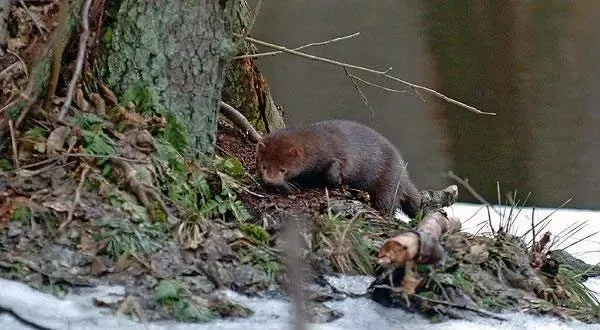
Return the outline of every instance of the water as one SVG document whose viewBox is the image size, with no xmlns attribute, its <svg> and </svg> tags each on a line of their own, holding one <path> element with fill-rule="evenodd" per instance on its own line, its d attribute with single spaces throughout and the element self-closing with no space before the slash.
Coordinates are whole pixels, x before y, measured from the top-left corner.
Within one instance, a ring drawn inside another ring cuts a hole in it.
<svg viewBox="0 0 600 330">
<path fill-rule="evenodd" d="M 531 191 L 530 205 L 554 207 L 573 196 L 569 208 L 600 209 L 600 178 L 594 170 L 600 167 L 600 79 L 600 31 L 600 0 L 507 1 L 445 1 L 387 0 L 317 1 L 287 0 L 283 1 L 265 1 L 253 33 L 257 38 L 291 47 L 359 32 L 359 37 L 337 43 L 304 50 L 310 53 L 380 70 L 394 67 L 391 73 L 406 80 L 428 86 L 483 110 L 497 113 L 496 117 L 480 116 L 423 94 L 426 104 L 416 95 L 392 93 L 360 84 L 374 113 L 366 106 L 341 68 L 288 55 L 262 58 L 258 62 L 271 87 L 277 102 L 284 108 L 288 125 L 295 126 L 330 118 L 347 118 L 370 125 L 390 139 L 403 152 L 415 183 L 422 188 L 441 188 L 452 182 L 444 175 L 450 170 L 469 179 L 474 188 L 488 200 L 496 201 L 496 182 L 500 183 L 502 193 L 517 189 L 524 195 Z M 394 88 L 403 86 L 367 74 L 354 71 L 360 77 Z M 473 202 L 473 198 L 462 189 L 460 201 Z"/>
</svg>

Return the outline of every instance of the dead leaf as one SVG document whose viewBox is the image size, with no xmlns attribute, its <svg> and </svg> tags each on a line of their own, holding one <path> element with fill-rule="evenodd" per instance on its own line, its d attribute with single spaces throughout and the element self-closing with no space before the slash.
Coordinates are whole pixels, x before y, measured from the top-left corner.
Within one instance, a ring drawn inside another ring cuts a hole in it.
<svg viewBox="0 0 600 330">
<path fill-rule="evenodd" d="M 76 92 L 75 98 L 74 102 L 77 106 L 80 109 L 84 112 L 88 112 L 91 108 L 89 102 L 85 99 L 84 95 L 83 90 L 79 87 Z"/>
<path fill-rule="evenodd" d="M 106 116 L 106 104 L 103 98 L 97 93 L 91 93 L 89 96 L 91 100 L 91 101 L 94 105 L 96 114 L 102 117 Z"/>
</svg>

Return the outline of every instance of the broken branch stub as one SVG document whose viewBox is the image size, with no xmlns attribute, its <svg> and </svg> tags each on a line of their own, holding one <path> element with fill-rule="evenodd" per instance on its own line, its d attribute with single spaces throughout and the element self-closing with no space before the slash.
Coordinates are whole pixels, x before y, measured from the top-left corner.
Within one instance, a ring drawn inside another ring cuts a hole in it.
<svg viewBox="0 0 600 330">
<path fill-rule="evenodd" d="M 459 220 L 446 215 L 440 207 L 451 205 L 456 199 L 458 192 L 457 186 L 451 186 L 438 192 L 422 192 L 424 199 L 433 196 L 440 196 L 444 201 L 438 202 L 437 197 L 429 199 L 427 203 L 423 203 L 429 206 L 424 208 L 425 215 L 415 230 L 406 231 L 385 241 L 379 251 L 377 256 L 379 265 L 392 269 L 404 267 L 404 276 L 399 291 L 413 295 L 420 281 L 416 271 L 416 264 L 436 264 L 441 261 L 444 255 L 444 249 L 439 241 L 443 234 L 449 232 L 460 231 L 461 225 Z"/>
</svg>

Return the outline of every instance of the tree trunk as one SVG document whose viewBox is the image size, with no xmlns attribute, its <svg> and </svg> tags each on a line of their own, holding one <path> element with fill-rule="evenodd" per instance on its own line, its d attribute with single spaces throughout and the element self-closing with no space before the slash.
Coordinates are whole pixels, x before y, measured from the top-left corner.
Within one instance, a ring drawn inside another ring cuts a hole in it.
<svg viewBox="0 0 600 330">
<path fill-rule="evenodd" d="M 277 107 L 273 99 L 265 79 L 258 69 L 253 59 L 249 58 L 242 59 L 234 59 L 227 72 L 225 84 L 223 88 L 222 95 L 223 100 L 241 112 L 256 129 L 267 133 L 285 127 L 282 113 Z M 243 31 L 248 24 L 252 15 L 248 6 L 247 1 L 243 0 L 235 7 L 236 17 L 233 23 L 233 30 L 239 33 Z M 243 47 L 239 50 L 240 55 L 247 54 L 254 54 L 258 51 L 252 43 L 245 43 Z"/>
<path fill-rule="evenodd" d="M 231 22 L 237 0 L 173 1 L 158 0 L 146 1 L 121 0 L 113 4 L 113 24 L 106 31 L 101 56 L 102 74 L 108 86 L 120 96 L 131 88 L 140 86 L 149 89 L 156 97 L 156 101 L 162 106 L 175 113 L 185 126 L 191 138 L 191 146 L 201 153 L 210 154 L 214 147 L 219 102 L 225 74 L 225 67 L 235 50 L 232 34 Z"/>
</svg>

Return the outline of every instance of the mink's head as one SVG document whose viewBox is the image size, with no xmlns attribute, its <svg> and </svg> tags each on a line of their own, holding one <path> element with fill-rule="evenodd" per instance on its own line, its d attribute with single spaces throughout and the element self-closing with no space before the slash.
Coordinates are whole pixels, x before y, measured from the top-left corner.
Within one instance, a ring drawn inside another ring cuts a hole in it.
<svg viewBox="0 0 600 330">
<path fill-rule="evenodd" d="M 403 265 L 409 258 L 409 253 L 407 247 L 404 245 L 392 240 L 387 240 L 380 249 L 377 255 L 377 261 L 379 265 L 386 267 Z"/>
<path fill-rule="evenodd" d="M 258 142 L 256 150 L 256 163 L 258 172 L 263 181 L 268 185 L 277 186 L 283 186 L 287 185 L 288 181 L 301 173 L 303 168 L 304 158 L 304 153 L 300 146 L 290 138 L 282 136 L 267 136 L 262 141 Z"/>
</svg>

